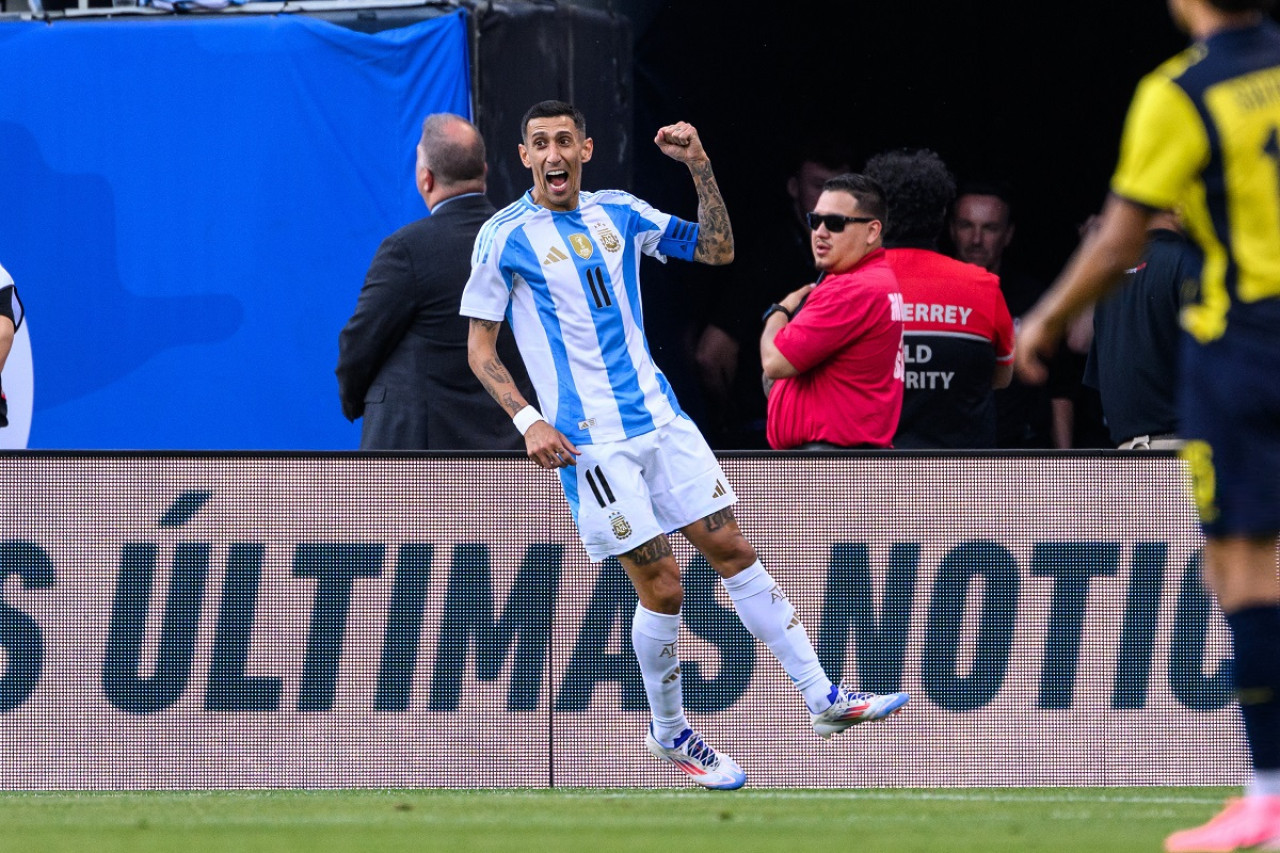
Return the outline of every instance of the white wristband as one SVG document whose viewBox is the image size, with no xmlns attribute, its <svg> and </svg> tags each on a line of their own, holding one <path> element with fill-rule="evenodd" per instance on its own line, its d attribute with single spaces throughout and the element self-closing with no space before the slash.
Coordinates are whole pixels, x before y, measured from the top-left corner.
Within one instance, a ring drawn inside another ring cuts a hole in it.
<svg viewBox="0 0 1280 853">
<path fill-rule="evenodd" d="M 527 405 L 513 416 L 513 423 L 523 436 L 533 424 L 538 421 L 545 421 L 545 419 L 537 409 L 531 405 Z"/>
</svg>

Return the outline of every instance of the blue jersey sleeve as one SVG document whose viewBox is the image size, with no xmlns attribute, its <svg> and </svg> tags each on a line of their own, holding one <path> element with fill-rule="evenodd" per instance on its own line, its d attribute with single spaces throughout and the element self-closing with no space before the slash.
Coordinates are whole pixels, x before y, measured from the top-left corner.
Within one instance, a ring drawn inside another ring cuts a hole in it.
<svg viewBox="0 0 1280 853">
<path fill-rule="evenodd" d="M 698 224 L 685 221 L 671 215 L 658 245 L 659 251 L 665 255 L 687 261 L 692 261 L 700 228 Z"/>
</svg>

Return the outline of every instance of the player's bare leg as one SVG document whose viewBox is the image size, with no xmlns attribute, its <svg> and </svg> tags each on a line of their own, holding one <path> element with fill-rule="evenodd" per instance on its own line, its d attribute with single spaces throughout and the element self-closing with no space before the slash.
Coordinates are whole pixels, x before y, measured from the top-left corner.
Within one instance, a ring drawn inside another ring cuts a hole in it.
<svg viewBox="0 0 1280 853">
<path fill-rule="evenodd" d="M 733 759 L 712 749 L 689 725 L 684 715 L 678 642 L 683 594 L 679 565 L 673 555 L 668 537 L 661 535 L 618 557 L 635 588 L 639 601 L 633 620 L 632 643 L 641 672 L 653 719 L 646 738 L 646 748 L 655 756 L 674 765 L 704 787 L 719 789 L 737 789 L 745 783 L 745 774 Z"/>
<path fill-rule="evenodd" d="M 815 731 L 826 739 L 856 724 L 883 719 L 902 709 L 910 698 L 906 693 L 894 692 L 883 696 L 854 690 L 832 682 L 824 671 L 803 625 L 793 606 L 760 561 L 755 550 L 742 533 L 731 508 L 724 508 L 686 527 L 681 531 L 698 550 L 703 553 L 718 574 L 745 627 L 771 650 L 805 699 Z"/>
<path fill-rule="evenodd" d="M 1224 809 L 1204 825 L 1174 833 L 1164 843 L 1168 853 L 1249 849 L 1280 841 L 1280 664 L 1273 653 L 1280 640 L 1280 578 L 1277 573 L 1277 540 L 1272 537 L 1227 537 L 1207 539 L 1204 551 L 1204 580 L 1216 597 L 1231 629 L 1234 651 L 1234 681 L 1251 758 L 1252 775 L 1243 797 L 1230 800 Z"/>
</svg>

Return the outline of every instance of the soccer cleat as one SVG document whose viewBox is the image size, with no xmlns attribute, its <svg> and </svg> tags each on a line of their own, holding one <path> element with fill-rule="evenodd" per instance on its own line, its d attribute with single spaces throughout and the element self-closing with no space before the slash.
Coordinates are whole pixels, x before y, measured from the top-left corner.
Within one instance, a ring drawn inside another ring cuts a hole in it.
<svg viewBox="0 0 1280 853">
<path fill-rule="evenodd" d="M 646 748 L 656 757 L 671 763 L 688 775 L 698 784 L 711 789 L 730 790 L 741 788 L 745 782 L 745 773 L 732 758 L 718 753 L 707 744 L 701 735 L 687 728 L 677 738 L 673 747 L 665 747 L 653 736 L 652 724 L 646 737 Z"/>
<path fill-rule="evenodd" d="M 834 700 L 832 705 L 820 713 L 811 715 L 813 729 L 826 740 L 856 724 L 880 720 L 900 711 L 909 702 L 909 694 L 901 692 L 882 695 L 866 692 L 854 692 L 843 685 L 833 688 Z"/>
<path fill-rule="evenodd" d="M 1174 833 L 1166 839 L 1164 848 L 1167 853 L 1223 853 L 1254 848 L 1263 849 L 1277 849 L 1267 843 L 1280 843 L 1280 796 L 1260 796 L 1229 799 L 1224 809 L 1204 825 Z"/>
</svg>

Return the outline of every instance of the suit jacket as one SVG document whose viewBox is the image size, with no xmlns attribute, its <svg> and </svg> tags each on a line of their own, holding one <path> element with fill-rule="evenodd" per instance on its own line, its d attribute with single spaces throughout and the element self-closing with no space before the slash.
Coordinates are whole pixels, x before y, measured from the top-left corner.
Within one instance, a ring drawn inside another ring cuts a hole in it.
<svg viewBox="0 0 1280 853">
<path fill-rule="evenodd" d="M 496 210 L 483 194 L 458 197 L 436 207 L 436 213 L 400 228 L 382 242 L 370 266 L 353 315 L 339 335 L 338 385 L 344 414 L 349 420 L 364 416 L 360 449 L 447 450 L 522 450 L 525 446 L 509 415 L 488 395 L 467 364 L 468 319 L 459 315 L 461 294 L 470 273 L 470 258 L 477 231 Z M 502 327 L 497 351 L 526 398 L 535 403 L 533 391 L 509 328 Z"/>
</svg>

